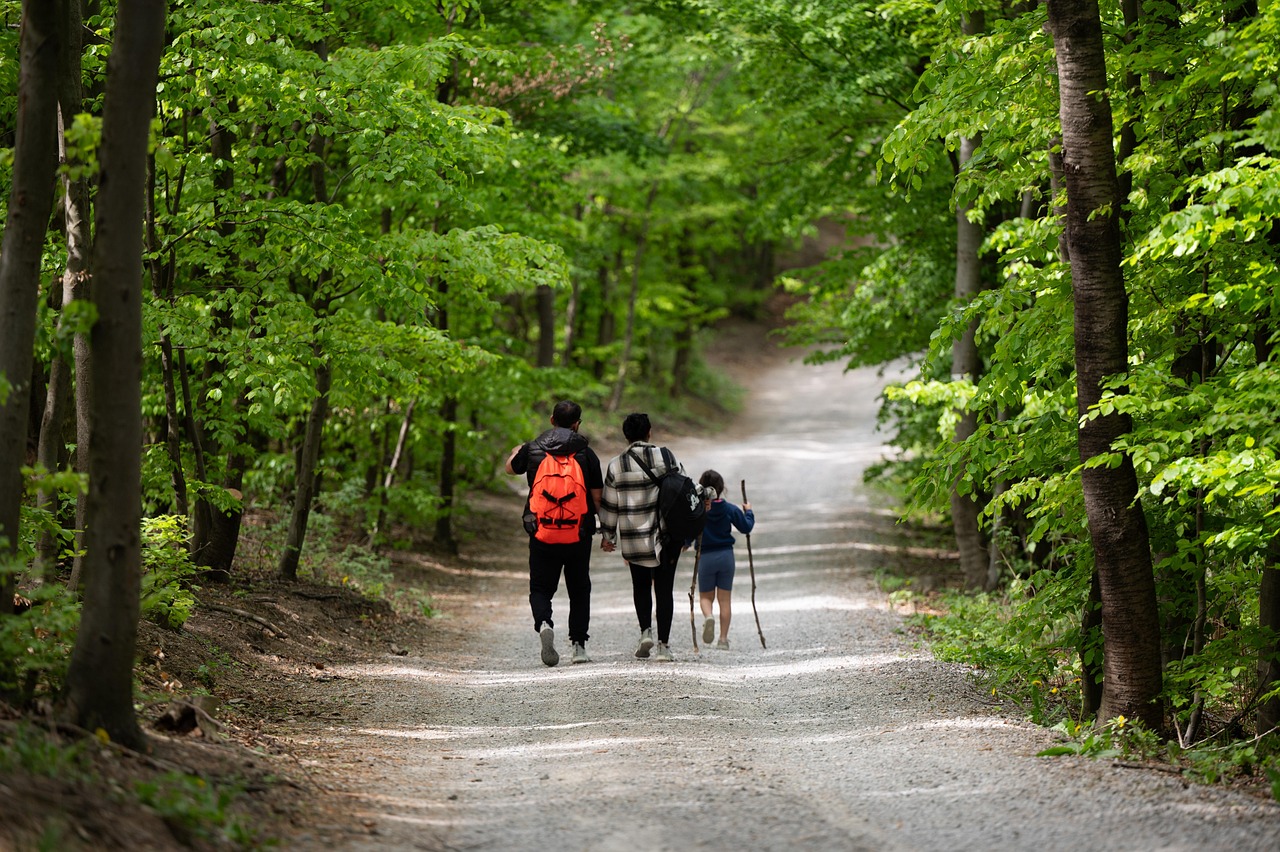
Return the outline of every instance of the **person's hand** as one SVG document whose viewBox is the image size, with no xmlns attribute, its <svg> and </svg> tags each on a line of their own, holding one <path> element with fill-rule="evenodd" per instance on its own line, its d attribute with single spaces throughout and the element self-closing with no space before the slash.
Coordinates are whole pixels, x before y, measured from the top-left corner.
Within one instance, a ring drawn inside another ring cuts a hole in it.
<svg viewBox="0 0 1280 852">
<path fill-rule="evenodd" d="M 751 509 L 751 505 L 749 501 L 745 501 L 742 505 L 743 510 L 749 510 Z"/>
<path fill-rule="evenodd" d="M 616 547 L 615 542 L 608 540 L 602 539 L 601 543 L 601 547 L 602 551 L 607 552 L 611 552 L 615 551 Z"/>
</svg>

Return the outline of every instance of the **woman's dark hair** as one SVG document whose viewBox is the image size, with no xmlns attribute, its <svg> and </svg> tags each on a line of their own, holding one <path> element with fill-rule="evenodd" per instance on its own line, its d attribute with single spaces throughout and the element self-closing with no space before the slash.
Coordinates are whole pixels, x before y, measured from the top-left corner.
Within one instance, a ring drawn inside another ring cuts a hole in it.
<svg viewBox="0 0 1280 852">
<path fill-rule="evenodd" d="M 725 491 L 725 484 L 722 475 L 716 471 L 709 469 L 702 473 L 698 484 L 704 486 L 714 488 L 719 498 L 723 498 Z"/>
<path fill-rule="evenodd" d="M 630 443 L 647 439 L 651 432 L 651 425 L 647 413 L 630 413 L 624 420 L 622 426 L 624 436 Z"/>
<path fill-rule="evenodd" d="M 568 400 L 559 402 L 554 406 L 552 414 L 552 420 L 558 426 L 565 428 L 571 428 L 573 425 L 581 420 L 581 407 L 576 403 Z"/>
</svg>

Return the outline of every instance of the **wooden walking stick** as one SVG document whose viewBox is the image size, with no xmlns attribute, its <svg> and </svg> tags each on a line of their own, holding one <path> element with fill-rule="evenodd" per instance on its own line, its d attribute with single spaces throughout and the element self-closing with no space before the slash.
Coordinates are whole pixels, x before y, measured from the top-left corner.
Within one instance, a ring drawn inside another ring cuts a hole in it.
<svg viewBox="0 0 1280 852">
<path fill-rule="evenodd" d="M 698 576 L 698 570 L 700 555 L 700 548 L 702 536 L 699 532 L 695 545 L 695 557 L 693 571 L 689 593 L 690 617 L 691 632 L 693 640 L 693 648 L 696 653 L 700 653 L 697 637 L 697 632 L 695 624 L 694 605 L 694 594 Z"/>
<path fill-rule="evenodd" d="M 755 600 L 756 584 L 750 539 L 750 534 L 746 532 L 745 536 L 747 548 L 751 581 L 751 599 L 753 611 L 762 649 L 767 649 L 766 642 L 761 627 Z M 748 503 L 748 501 L 744 478 L 741 482 L 741 486 L 744 503 Z"/>
</svg>

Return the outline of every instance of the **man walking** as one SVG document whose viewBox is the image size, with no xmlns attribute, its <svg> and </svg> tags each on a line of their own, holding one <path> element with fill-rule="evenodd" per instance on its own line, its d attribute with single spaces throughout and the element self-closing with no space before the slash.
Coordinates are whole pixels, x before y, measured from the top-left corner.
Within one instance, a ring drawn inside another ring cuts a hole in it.
<svg viewBox="0 0 1280 852">
<path fill-rule="evenodd" d="M 589 635 L 591 581 L 589 574 L 591 539 L 595 531 L 595 514 L 601 502 L 602 478 L 599 459 L 579 430 L 581 419 L 581 406 L 568 400 L 556 403 L 551 416 L 551 427 L 534 439 L 513 448 L 504 468 L 511 475 L 526 474 L 530 489 L 524 512 L 524 525 L 529 538 L 530 603 L 535 629 L 540 638 L 542 663 L 554 667 L 560 659 L 555 644 L 552 599 L 557 590 L 562 571 L 569 598 L 569 634 L 573 663 L 591 662 L 585 648 Z"/>
<path fill-rule="evenodd" d="M 670 451 L 650 443 L 651 425 L 647 413 L 632 413 L 623 420 L 623 433 L 630 446 L 608 463 L 599 507 L 603 550 L 610 553 L 620 546 L 632 577 L 634 603 L 641 633 L 635 657 L 648 659 L 652 649 L 654 661 L 670 662 L 674 659 L 668 646 L 673 616 L 673 589 L 677 565 L 683 542 L 660 542 L 658 516 L 658 487 L 643 466 L 648 466 L 655 478 L 670 469 L 683 470 Z M 656 650 L 651 622 L 655 600 L 657 613 L 657 635 Z"/>
</svg>

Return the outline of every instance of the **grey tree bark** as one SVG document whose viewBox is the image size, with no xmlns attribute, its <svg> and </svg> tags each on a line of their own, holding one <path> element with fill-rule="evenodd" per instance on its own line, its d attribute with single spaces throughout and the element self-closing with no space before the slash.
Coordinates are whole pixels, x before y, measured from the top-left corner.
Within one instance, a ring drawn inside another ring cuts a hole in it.
<svg viewBox="0 0 1280 852">
<path fill-rule="evenodd" d="M 63 133 L 83 107 L 83 87 L 81 82 L 82 14 L 79 0 L 60 0 L 55 6 L 59 36 L 58 91 L 58 155 L 61 165 L 72 166 Z M 64 231 L 67 256 L 62 279 L 60 328 L 64 327 L 67 308 L 77 300 L 86 299 L 89 242 L 88 211 L 89 187 L 86 179 L 64 174 L 62 178 Z M 39 441 L 38 460 L 48 472 L 62 467 L 65 426 L 73 393 L 76 363 L 82 355 L 87 356 L 87 336 L 78 330 L 73 336 L 72 353 L 58 353 L 51 362 L 48 388 Z M 39 574 L 46 580 L 52 580 L 60 543 L 54 535 L 45 533 L 38 546 Z M 42 490 L 37 499 L 39 507 L 57 516 L 59 512 L 58 492 Z M 76 530 L 82 529 L 82 512 L 77 511 Z M 82 507 L 83 501 L 77 498 L 77 506 Z"/>
<path fill-rule="evenodd" d="M 158 64 L 164 39 L 166 8 L 164 0 L 120 0 L 115 38 L 108 64 L 100 154 L 99 187 L 91 268 L 98 319 L 90 338 L 100 379 L 95 385 L 92 400 L 93 429 L 87 514 L 84 608 L 66 679 L 62 710 L 66 719 L 88 730 L 102 729 L 116 742 L 135 749 L 144 743 L 133 708 L 133 669 L 140 602 L 141 517 L 142 233 L 149 130 L 154 111 Z"/>
<path fill-rule="evenodd" d="M 979 524 L 979 518 L 982 507 L 973 493 L 960 493 L 958 475 L 953 483 L 950 501 L 953 527 L 966 589 L 986 588 L 990 559 Z M 956 205 L 956 249 L 955 298 L 960 305 L 972 301 L 982 289 L 981 268 L 979 252 L 983 239 L 983 226 L 968 220 L 969 206 Z M 953 380 L 977 381 L 981 371 L 981 361 L 976 342 L 977 320 L 971 320 L 960 338 L 953 342 L 951 375 Z M 958 418 L 952 438 L 954 443 L 964 443 L 977 429 L 977 413 L 965 407 L 957 412 Z M 960 145 L 958 164 L 960 170 L 971 159 L 978 143 L 975 138 L 963 138 Z M 981 15 L 965 19 L 965 32 L 981 31 Z"/>
<path fill-rule="evenodd" d="M 1137 494 L 1137 479 L 1130 456 L 1122 454 L 1118 464 L 1088 467 L 1088 462 L 1112 451 L 1114 441 L 1131 430 L 1129 417 L 1116 413 L 1099 416 L 1093 409 L 1102 397 L 1103 381 L 1127 371 L 1127 295 L 1121 267 L 1120 202 L 1113 146 L 1113 126 L 1107 84 L 1101 22 L 1096 0 L 1048 0 L 1048 22 L 1054 39 L 1059 81 L 1064 173 L 1068 200 L 1066 229 L 1073 288 L 1078 410 L 1084 420 L 1077 431 L 1084 497 L 1100 592 L 1103 637 L 1105 644 L 1100 721 L 1123 715 L 1158 730 L 1163 728 L 1163 712 L 1157 700 L 1161 687 L 1160 641 L 1155 588 L 1146 522 Z"/>
</svg>

